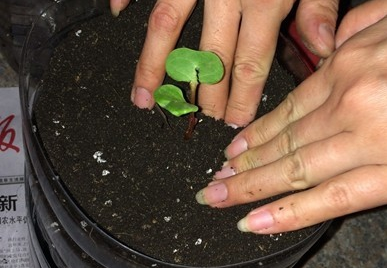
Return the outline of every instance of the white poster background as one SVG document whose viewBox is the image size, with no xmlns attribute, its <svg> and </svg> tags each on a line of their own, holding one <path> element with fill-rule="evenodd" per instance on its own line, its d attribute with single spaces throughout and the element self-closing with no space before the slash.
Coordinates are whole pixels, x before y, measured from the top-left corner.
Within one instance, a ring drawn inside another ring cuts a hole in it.
<svg viewBox="0 0 387 268">
<path fill-rule="evenodd" d="M 28 229 L 26 219 L 25 190 L 24 185 L 24 153 L 22 137 L 20 103 L 19 92 L 18 88 L 0 88 L 0 268 L 30 268 L 30 262 L 28 240 Z"/>
</svg>

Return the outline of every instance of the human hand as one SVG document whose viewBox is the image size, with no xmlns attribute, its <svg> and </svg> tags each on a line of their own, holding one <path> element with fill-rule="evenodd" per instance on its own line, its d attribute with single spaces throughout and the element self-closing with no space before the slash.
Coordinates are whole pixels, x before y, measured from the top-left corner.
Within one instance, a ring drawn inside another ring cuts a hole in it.
<svg viewBox="0 0 387 268">
<path fill-rule="evenodd" d="M 295 0 L 277 1 L 233 0 L 205 0 L 203 27 L 200 49 L 213 51 L 221 57 L 225 67 L 225 75 L 223 80 L 215 85 L 201 85 L 198 98 L 199 105 L 204 113 L 217 119 L 224 119 L 226 123 L 234 127 L 245 126 L 254 119 L 264 86 L 272 63 L 281 22 L 290 12 Z M 152 108 L 154 104 L 153 91 L 162 83 L 165 73 L 165 60 L 170 51 L 174 48 L 182 28 L 194 7 L 196 0 L 175 1 L 171 0 L 158 0 L 149 19 L 147 36 L 144 45 L 137 67 L 131 97 L 132 102 L 140 108 Z M 328 55 L 334 50 L 334 32 L 337 15 L 338 0 L 301 0 L 298 15 L 298 23 L 302 25 L 309 24 L 308 28 L 300 28 L 310 48 L 319 55 L 324 56 Z M 118 7 L 123 8 L 130 0 L 111 0 L 112 14 L 118 14 Z"/>
<path fill-rule="evenodd" d="M 387 145 L 386 141 L 387 125 L 387 16 L 380 21 L 361 31 L 340 45 L 336 52 L 325 61 L 321 68 L 301 84 L 273 111 L 254 122 L 238 134 L 234 140 L 225 150 L 227 161 L 221 171 L 215 174 L 215 180 L 197 194 L 197 199 L 199 203 L 221 208 L 254 201 L 283 193 L 307 189 L 303 191 L 294 193 L 252 211 L 237 224 L 241 231 L 265 234 L 295 230 L 358 211 L 387 204 Z"/>
</svg>

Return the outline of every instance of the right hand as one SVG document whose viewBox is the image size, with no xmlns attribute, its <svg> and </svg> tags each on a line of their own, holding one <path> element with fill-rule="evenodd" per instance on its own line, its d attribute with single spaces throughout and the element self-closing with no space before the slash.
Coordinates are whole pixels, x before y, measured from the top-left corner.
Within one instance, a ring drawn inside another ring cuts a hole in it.
<svg viewBox="0 0 387 268">
<path fill-rule="evenodd" d="M 268 234 L 295 230 L 348 214 L 387 204 L 387 145 L 385 141 L 385 135 L 387 128 L 387 2 L 384 2 L 384 15 L 382 19 L 354 35 L 341 45 L 322 65 L 319 69 L 296 88 L 288 96 L 276 109 L 258 119 L 239 133 L 225 151 L 227 159 L 221 171 L 215 173 L 215 180 L 197 194 L 197 201 L 201 204 L 222 208 L 255 201 L 291 191 L 289 195 L 251 211 L 238 225 L 241 231 Z"/>
</svg>

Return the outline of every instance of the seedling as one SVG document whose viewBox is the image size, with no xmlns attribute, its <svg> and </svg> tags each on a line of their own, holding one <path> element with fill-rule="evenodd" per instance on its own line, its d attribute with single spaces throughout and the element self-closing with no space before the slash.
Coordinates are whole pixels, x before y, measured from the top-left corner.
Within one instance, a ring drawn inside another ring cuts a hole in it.
<svg viewBox="0 0 387 268">
<path fill-rule="evenodd" d="M 182 90 L 176 86 L 169 84 L 160 86 L 154 93 L 154 96 L 156 103 L 174 115 L 179 116 L 189 114 L 189 123 L 184 138 L 189 139 L 192 135 L 195 126 L 198 121 L 194 114 L 200 109 L 196 104 L 197 89 L 200 84 L 216 84 L 223 78 L 224 68 L 220 59 L 215 53 L 207 51 L 198 51 L 186 48 L 179 48 L 172 51 L 168 56 L 166 62 L 166 71 L 169 76 L 177 82 L 189 82 L 189 103 L 185 99 Z"/>
</svg>

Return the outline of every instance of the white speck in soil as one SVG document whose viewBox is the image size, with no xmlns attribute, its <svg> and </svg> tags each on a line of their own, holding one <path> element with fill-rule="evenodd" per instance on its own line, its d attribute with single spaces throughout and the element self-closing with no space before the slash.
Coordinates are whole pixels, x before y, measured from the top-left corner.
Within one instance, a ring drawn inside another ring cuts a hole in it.
<svg viewBox="0 0 387 268">
<path fill-rule="evenodd" d="M 106 161 L 104 158 L 103 160 L 101 156 L 104 154 L 100 151 L 96 151 L 93 155 L 93 158 L 97 160 L 97 163 L 105 163 Z M 106 175 L 110 173 L 110 172 L 106 174 Z M 103 176 L 105 176 L 104 173 Z"/>
<path fill-rule="evenodd" d="M 262 100 L 260 101 L 265 102 L 266 102 L 268 98 L 269 97 L 265 94 L 262 95 Z"/>
<path fill-rule="evenodd" d="M 53 119 L 53 123 L 55 124 L 59 124 L 61 122 L 58 120 Z"/>
<path fill-rule="evenodd" d="M 75 32 L 75 35 L 78 37 L 80 37 L 80 35 L 82 32 L 82 30 L 79 30 Z"/>
<path fill-rule="evenodd" d="M 179 200 L 181 199 L 177 198 L 176 201 L 178 203 L 181 201 Z"/>
<path fill-rule="evenodd" d="M 200 245 L 202 243 L 202 239 L 200 238 L 198 238 L 195 243 L 195 245 Z"/>
<path fill-rule="evenodd" d="M 165 216 L 164 218 L 165 222 L 169 222 L 170 221 L 172 217 L 170 216 Z"/>
<path fill-rule="evenodd" d="M 173 252 L 173 253 L 177 253 L 178 251 L 178 249 L 174 249 Z"/>
<path fill-rule="evenodd" d="M 107 170 L 103 170 L 102 172 L 102 176 L 106 176 L 111 173 Z"/>
<path fill-rule="evenodd" d="M 111 207 L 112 205 L 112 200 L 108 200 L 104 202 L 104 205 L 108 207 Z"/>
<path fill-rule="evenodd" d="M 56 130 L 55 133 L 56 136 L 59 136 L 60 135 L 59 131 Z"/>
<path fill-rule="evenodd" d="M 206 170 L 206 174 L 211 174 L 213 170 L 212 169 L 211 167 L 210 169 Z"/>
<path fill-rule="evenodd" d="M 278 241 L 279 239 L 282 235 L 282 233 L 278 234 L 275 235 L 271 234 L 270 233 L 270 238 L 275 241 Z"/>
</svg>

